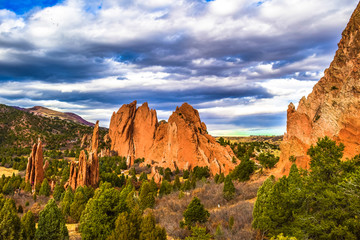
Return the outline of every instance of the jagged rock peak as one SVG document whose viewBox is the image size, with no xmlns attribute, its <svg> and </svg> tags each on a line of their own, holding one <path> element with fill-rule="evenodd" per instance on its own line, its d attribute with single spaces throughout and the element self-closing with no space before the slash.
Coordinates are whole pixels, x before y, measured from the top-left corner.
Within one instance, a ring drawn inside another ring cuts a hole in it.
<svg viewBox="0 0 360 240">
<path fill-rule="evenodd" d="M 136 101 L 123 105 L 112 117 L 110 122 L 109 135 L 111 139 L 111 149 L 121 156 L 125 156 L 129 165 L 133 164 L 134 159 L 139 158 L 145 158 L 145 164 L 167 167 L 174 169 L 178 167 L 183 170 L 185 167 L 208 166 L 213 173 L 221 171 L 226 173 L 230 171 L 234 166 L 231 160 L 234 155 L 232 151 L 221 146 L 216 142 L 214 138 L 207 134 L 206 125 L 201 122 L 199 114 L 197 110 L 187 103 L 183 104 L 174 111 L 167 122 L 158 123 L 157 115 L 155 110 L 150 110 L 146 102 L 136 110 Z"/>
<path fill-rule="evenodd" d="M 307 98 L 303 97 L 300 101 L 297 110 L 293 105 L 289 105 L 287 116 L 287 132 L 281 145 L 281 157 L 278 166 L 281 174 L 288 174 L 291 164 L 288 160 L 290 156 L 294 155 L 297 158 L 296 163 L 303 168 L 309 168 L 309 158 L 306 153 L 311 144 L 315 144 L 320 137 L 328 136 L 337 142 L 341 142 L 345 144 L 344 159 L 353 157 L 355 155 L 360 153 L 360 68 L 360 3 L 359 3 L 342 34 L 342 38 L 338 45 L 338 49 L 329 68 L 325 70 L 325 74 L 314 87 L 312 93 L 309 94 Z"/>
</svg>

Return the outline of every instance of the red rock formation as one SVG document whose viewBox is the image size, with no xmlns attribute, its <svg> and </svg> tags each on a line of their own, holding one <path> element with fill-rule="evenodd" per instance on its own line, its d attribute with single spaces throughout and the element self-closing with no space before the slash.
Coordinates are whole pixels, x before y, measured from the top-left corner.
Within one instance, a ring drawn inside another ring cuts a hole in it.
<svg viewBox="0 0 360 240">
<path fill-rule="evenodd" d="M 307 98 L 303 97 L 300 101 L 296 111 L 293 104 L 290 104 L 287 113 L 287 132 L 281 145 L 281 156 L 278 168 L 281 174 L 287 174 L 290 168 L 291 164 L 288 160 L 293 154 L 297 158 L 296 162 L 300 167 L 309 168 L 309 158 L 306 153 L 311 144 L 315 144 L 320 137 L 328 136 L 337 141 L 345 144 L 344 159 L 352 157 L 360 152 L 360 62 L 360 3 L 353 14 L 346 28 L 343 32 L 335 57 L 330 66 L 325 72 L 324 76 L 314 87 L 312 93 Z"/>
<path fill-rule="evenodd" d="M 45 172 L 44 168 L 46 169 L 49 164 L 47 160 L 46 163 L 43 167 L 43 157 L 42 144 L 40 139 L 39 139 L 37 144 L 34 144 L 29 159 L 28 157 L 28 162 L 26 170 L 25 181 L 28 182 L 34 187 L 38 184 L 41 184 L 44 178 L 44 172 Z"/>
<path fill-rule="evenodd" d="M 159 172 L 154 168 L 156 167 L 152 167 L 150 177 L 154 179 L 154 182 L 158 184 L 161 183 L 162 179 L 162 177 Z"/>
<path fill-rule="evenodd" d="M 111 140 L 111 150 L 116 151 L 118 155 L 127 157 L 130 166 L 136 158 L 145 158 L 145 164 L 161 166 L 165 168 L 168 167 L 173 170 L 177 167 L 181 169 L 198 166 L 208 166 L 213 174 L 220 172 L 228 173 L 234 166 L 231 160 L 234 155 L 231 149 L 223 147 L 211 136 L 207 132 L 206 125 L 200 119 L 198 111 L 185 102 L 181 107 L 177 107 L 175 112 L 171 115 L 167 123 L 158 124 L 157 116 L 155 110 L 150 110 L 147 103 L 136 109 L 136 100 L 130 104 L 123 105 L 117 113 L 113 113 L 110 124 L 109 133 Z"/>
<path fill-rule="evenodd" d="M 97 187 L 99 182 L 99 162 L 97 150 L 98 149 L 99 129 L 99 121 L 97 121 L 93 133 L 92 140 L 91 149 L 89 153 L 89 157 L 88 161 L 84 150 L 81 151 L 79 157 L 79 162 L 72 161 L 70 165 L 70 174 L 68 183 L 65 186 L 66 188 L 69 184 L 74 191 L 78 186 L 83 186 L 87 185 L 88 186 Z"/>
</svg>

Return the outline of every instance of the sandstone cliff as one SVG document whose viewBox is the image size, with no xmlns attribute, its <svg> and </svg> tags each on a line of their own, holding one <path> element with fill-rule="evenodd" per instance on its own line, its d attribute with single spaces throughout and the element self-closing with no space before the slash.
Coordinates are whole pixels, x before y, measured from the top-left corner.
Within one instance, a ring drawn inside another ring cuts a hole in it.
<svg viewBox="0 0 360 240">
<path fill-rule="evenodd" d="M 330 66 L 325 72 L 324 76 L 314 87 L 312 93 L 307 98 L 303 97 L 300 101 L 297 110 L 292 103 L 289 105 L 287 113 L 287 132 L 281 145 L 281 156 L 278 168 L 281 174 L 287 174 L 291 164 L 288 160 L 291 155 L 297 157 L 296 162 L 298 166 L 305 168 L 309 168 L 309 158 L 306 153 L 311 144 L 315 144 L 319 138 L 326 136 L 345 144 L 344 159 L 352 157 L 360 152 L 360 55 L 360 3 L 353 14 L 346 28 L 343 32 L 335 57 Z"/>
<path fill-rule="evenodd" d="M 97 187 L 99 182 L 99 162 L 98 155 L 99 133 L 99 121 L 97 121 L 93 132 L 92 139 L 91 148 L 89 152 L 89 157 L 88 161 L 84 149 L 80 153 L 78 161 L 72 161 L 70 165 L 70 174 L 68 183 L 66 183 L 65 187 L 69 186 L 74 190 L 79 186 L 83 186 L 87 185 L 88 186 Z"/>
<path fill-rule="evenodd" d="M 38 184 L 41 184 L 44 179 L 44 174 L 50 162 L 46 161 L 45 165 L 43 165 L 43 157 L 42 144 L 40 139 L 39 139 L 37 144 L 34 144 L 29 159 L 28 157 L 28 162 L 26 170 L 25 181 L 28 182 L 34 187 Z"/>
<path fill-rule="evenodd" d="M 223 147 L 217 143 L 215 139 L 207 133 L 206 125 L 201 121 L 198 111 L 185 102 L 181 107 L 177 107 L 167 122 L 159 124 L 155 110 L 150 110 L 147 103 L 145 103 L 137 109 L 135 100 L 134 102 L 122 106 L 117 113 L 113 113 L 110 124 L 109 133 L 111 140 L 111 150 L 115 151 L 121 156 L 126 156 L 128 165 L 132 165 L 135 158 L 145 158 L 145 163 L 154 166 L 168 167 L 173 170 L 177 167 L 180 169 L 191 168 L 197 166 L 208 166 L 213 174 L 220 172 L 228 173 L 235 166 L 232 162 L 233 152 L 228 148 Z"/>
</svg>

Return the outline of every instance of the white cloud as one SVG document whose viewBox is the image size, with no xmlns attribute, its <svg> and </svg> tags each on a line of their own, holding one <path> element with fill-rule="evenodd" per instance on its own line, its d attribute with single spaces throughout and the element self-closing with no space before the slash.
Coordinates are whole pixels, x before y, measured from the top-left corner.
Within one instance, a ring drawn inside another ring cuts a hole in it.
<svg viewBox="0 0 360 240">
<path fill-rule="evenodd" d="M 339 36 L 356 4 L 353 0 L 279 0 L 265 1 L 261 4 L 256 0 L 218 0 L 209 2 L 185 0 L 175 1 L 168 0 L 130 1 L 105 0 L 101 1 L 67 0 L 55 6 L 37 10 L 24 17 L 7 10 L 0 10 L 0 64 L 8 64 L 16 70 L 7 81 L 0 82 L 0 100 L 6 104 L 23 106 L 38 105 L 81 113 L 87 119 L 96 120 L 98 116 L 110 116 L 113 110 L 110 106 L 94 109 L 90 108 L 91 102 L 45 100 L 53 93 L 59 94 L 80 93 L 101 95 L 110 91 L 118 93 L 149 90 L 160 94 L 176 90 L 179 94 L 197 90 L 198 97 L 212 94 L 216 96 L 197 103 L 200 113 L 230 119 L 240 116 L 285 112 L 290 101 L 296 101 L 310 92 L 316 80 L 320 78 L 333 57 L 334 52 L 325 52 L 324 49 L 336 49 L 335 36 Z M 41 65 L 36 71 L 41 72 L 48 70 L 47 60 L 53 64 L 61 62 L 70 67 L 63 70 L 61 64 L 56 71 L 77 70 L 80 76 L 78 80 L 56 79 L 56 73 L 51 72 L 43 78 L 31 76 L 22 82 L 25 77 L 16 78 L 24 66 L 27 75 L 34 65 Z M 274 97 L 244 96 L 233 96 L 238 89 L 248 89 L 263 88 Z M 247 130 L 231 125 L 224 126 L 219 123 L 208 126 L 212 133 L 227 133 L 232 129 L 241 132 Z M 93 68 L 104 66 L 93 76 L 86 75 L 92 68 L 81 69 L 81 64 L 92 64 Z M 226 90 L 233 95 L 229 96 L 204 91 L 210 88 Z M 128 62 L 118 62 L 119 55 L 125 55 L 126 50 L 133 54 Z M 172 112 L 166 109 L 158 109 L 159 119 L 166 119 Z M 5 68 L 1 65 L 0 76 Z M 331 41 L 326 38 L 332 37 Z"/>
</svg>

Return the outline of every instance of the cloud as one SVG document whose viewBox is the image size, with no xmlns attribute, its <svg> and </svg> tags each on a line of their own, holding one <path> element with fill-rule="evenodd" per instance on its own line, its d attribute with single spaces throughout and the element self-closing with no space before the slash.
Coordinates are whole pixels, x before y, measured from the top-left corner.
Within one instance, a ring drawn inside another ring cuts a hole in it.
<svg viewBox="0 0 360 240">
<path fill-rule="evenodd" d="M 32 104 L 80 112 L 90 120 L 94 120 L 101 115 L 105 127 L 111 114 L 107 118 L 103 116 L 136 99 L 140 102 L 149 102 L 150 106 L 157 109 L 162 118 L 166 118 L 181 102 L 188 102 L 198 108 L 204 121 L 210 123 L 209 130 L 217 134 L 228 133 L 234 128 L 238 132 L 259 132 L 284 131 L 284 119 L 278 117 L 286 111 L 287 104 L 291 101 L 297 102 L 302 96 L 308 94 L 314 84 L 323 74 L 324 69 L 328 66 L 336 49 L 336 45 L 356 3 L 351 0 L 302 0 L 287 1 L 283 0 L 262 1 L 248 0 L 220 0 L 210 1 L 188 0 L 173 1 L 167 0 L 132 1 L 98 0 L 78 0 L 52 1 L 38 0 L 21 6 L 10 2 L 0 6 L 0 76 L 0 95 L 3 103 L 25 106 Z"/>
</svg>

